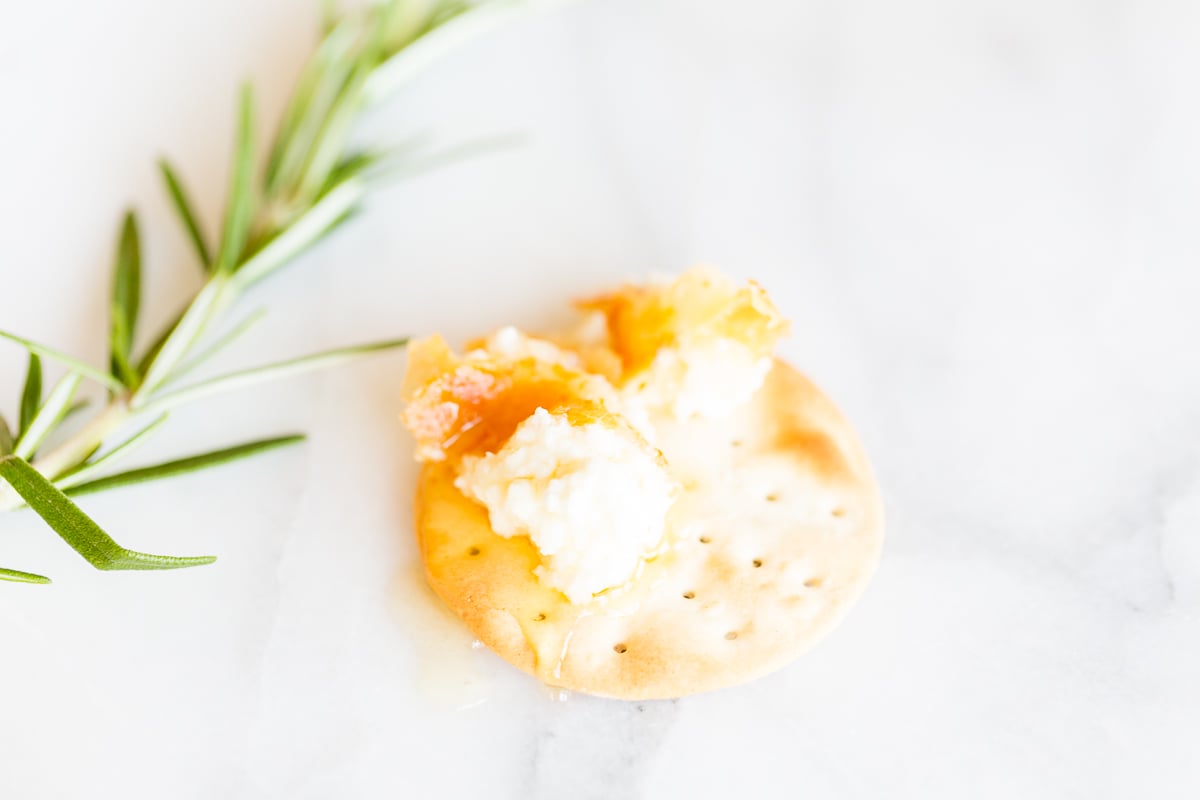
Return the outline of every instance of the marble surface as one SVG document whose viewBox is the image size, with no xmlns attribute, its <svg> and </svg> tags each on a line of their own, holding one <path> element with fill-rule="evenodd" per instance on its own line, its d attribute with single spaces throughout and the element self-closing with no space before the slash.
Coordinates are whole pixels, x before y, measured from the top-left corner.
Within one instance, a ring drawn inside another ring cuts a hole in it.
<svg viewBox="0 0 1200 800">
<path fill-rule="evenodd" d="M 0 770 L 5 797 L 987 798 L 1192 798 L 1200 795 L 1200 233 L 1200 5 L 1189 2 L 684 0 L 589 1 L 510 26 L 444 60 L 373 117 L 364 136 L 387 142 L 426 132 L 446 143 L 517 131 L 522 146 L 409 180 L 376 196 L 359 221 L 245 302 L 270 307 L 268 320 L 225 367 L 361 340 L 438 329 L 457 339 L 504 322 L 547 323 L 560 300 L 628 276 L 708 261 L 765 283 L 796 324 L 783 352 L 810 372 L 855 419 L 875 462 L 889 511 L 889 541 L 878 577 L 847 623 L 804 660 L 751 686 L 677 701 L 632 704 L 550 694 L 442 624 L 413 577 L 410 445 L 393 421 L 403 356 L 391 356 L 181 409 L 143 461 L 291 429 L 312 433 L 306 446 L 178 481 L 88 498 L 86 508 L 131 548 L 220 555 L 216 566 L 173 574 L 96 574 L 27 513 L 0 519 L 0 564 L 52 574 L 51 588 L 0 584 Z M 0 324 L 100 362 L 108 267 L 120 208 L 132 202 L 144 213 L 151 317 L 159 321 L 199 282 L 152 170 L 155 154 L 171 154 L 191 182 L 210 224 L 221 204 L 236 82 L 254 78 L 265 115 L 273 119 L 310 43 L 315 2 L 115 0 L 106 4 L 10 3 L 0 30 Z M 15 405 L 23 356 L 1 346 L 3 410 Z"/>
</svg>

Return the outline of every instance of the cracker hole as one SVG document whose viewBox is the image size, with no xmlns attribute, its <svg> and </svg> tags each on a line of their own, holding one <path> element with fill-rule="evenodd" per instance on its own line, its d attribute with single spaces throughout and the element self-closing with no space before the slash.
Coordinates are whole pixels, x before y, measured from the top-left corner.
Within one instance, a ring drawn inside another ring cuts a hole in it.
<svg viewBox="0 0 1200 800">
<path fill-rule="evenodd" d="M 471 547 L 468 551 L 469 556 L 478 556 L 481 552 L 481 548 L 477 547 Z"/>
<path fill-rule="evenodd" d="M 840 518 L 846 516 L 846 509 L 839 507 L 835 508 L 831 511 L 832 516 L 836 518 Z"/>
<path fill-rule="evenodd" d="M 614 645 L 613 650 L 618 654 L 623 654 L 627 652 L 628 648 L 626 644 L 622 643 L 617 643 L 619 644 Z"/>
<path fill-rule="evenodd" d="M 755 559 L 751 562 L 754 568 L 761 568 L 763 565 L 763 561 L 760 559 Z"/>
<path fill-rule="evenodd" d="M 765 500 L 770 503 L 778 502 L 779 498 L 779 494 L 773 492 L 769 493 L 765 496 Z"/>
<path fill-rule="evenodd" d="M 808 588 L 819 588 L 824 585 L 824 579 L 820 577 L 815 577 L 807 579 L 804 583 L 804 586 Z"/>
<path fill-rule="evenodd" d="M 735 439 L 730 442 L 731 446 L 735 448 L 741 447 L 743 444 L 742 440 L 738 439 Z"/>
<path fill-rule="evenodd" d="M 540 613 L 533 617 L 533 621 L 544 621 L 546 618 L 546 614 Z"/>
<path fill-rule="evenodd" d="M 692 591 L 687 591 L 682 594 L 682 598 L 690 600 L 695 598 L 695 593 Z"/>
<path fill-rule="evenodd" d="M 735 631 L 728 631 L 724 636 L 725 639 L 730 641 L 734 640 L 738 638 L 738 633 Z"/>
<path fill-rule="evenodd" d="M 707 544 L 711 543 L 711 538 L 707 536 L 700 536 L 698 540 L 701 544 Z"/>
</svg>

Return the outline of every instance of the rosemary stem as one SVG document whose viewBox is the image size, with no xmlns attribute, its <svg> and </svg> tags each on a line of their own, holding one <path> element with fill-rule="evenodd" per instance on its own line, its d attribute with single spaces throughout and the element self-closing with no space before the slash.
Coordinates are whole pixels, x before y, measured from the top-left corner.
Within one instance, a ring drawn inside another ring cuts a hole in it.
<svg viewBox="0 0 1200 800">
<path fill-rule="evenodd" d="M 34 460 L 31 466 L 51 481 L 86 458 L 99 447 L 147 401 L 158 387 L 171 378 L 174 370 L 193 348 L 206 331 L 208 324 L 225 310 L 233 295 L 226 276 L 218 274 L 209 279 L 193 299 L 182 318 L 155 357 L 142 385 L 132 393 L 127 391 L 114 395 L 107 406 L 85 426 L 45 455 Z M 0 484 L 0 512 L 14 510 L 25 503 L 8 484 Z"/>
<path fill-rule="evenodd" d="M 128 419 L 131 413 L 126 396 L 117 396 L 89 423 L 49 452 L 33 461 L 32 465 L 43 475 L 52 480 L 87 456 Z"/>
<path fill-rule="evenodd" d="M 173 370 L 189 353 L 204 333 L 210 321 L 225 308 L 230 299 L 228 277 L 222 274 L 216 274 L 203 286 L 189 305 L 180 321 L 152 362 L 141 385 L 129 400 L 129 407 L 137 408 L 170 377 Z"/>
<path fill-rule="evenodd" d="M 42 457 L 35 459 L 32 465 L 39 473 L 51 480 L 80 461 L 102 444 L 104 440 L 126 421 L 132 414 L 126 396 L 118 395 L 111 400 L 108 406 L 98 414 L 85 426 Z M 0 485 L 0 512 L 13 510 L 23 505 L 24 501 L 6 482 Z"/>
</svg>

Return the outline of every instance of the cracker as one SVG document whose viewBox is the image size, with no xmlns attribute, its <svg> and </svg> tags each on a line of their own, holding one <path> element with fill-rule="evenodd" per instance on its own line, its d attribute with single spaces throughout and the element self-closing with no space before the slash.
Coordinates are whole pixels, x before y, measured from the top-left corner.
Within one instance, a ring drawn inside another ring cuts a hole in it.
<svg viewBox="0 0 1200 800">
<path fill-rule="evenodd" d="M 600 595 L 588 607 L 577 607 L 533 576 L 540 554 L 525 537 L 503 539 L 490 530 L 486 509 L 463 496 L 453 485 L 453 469 L 445 463 L 426 463 L 419 479 L 415 525 L 428 579 L 434 590 L 488 647 L 519 668 L 556 687 L 623 699 L 669 698 L 740 684 L 778 669 L 800 655 L 837 624 L 863 590 L 878 561 L 883 534 L 881 501 L 865 455 L 849 423 L 809 379 L 779 360 L 754 398 L 728 419 L 679 422 L 664 417 L 654 420 L 660 447 L 685 487 L 669 518 L 669 544 L 628 586 Z"/>
</svg>

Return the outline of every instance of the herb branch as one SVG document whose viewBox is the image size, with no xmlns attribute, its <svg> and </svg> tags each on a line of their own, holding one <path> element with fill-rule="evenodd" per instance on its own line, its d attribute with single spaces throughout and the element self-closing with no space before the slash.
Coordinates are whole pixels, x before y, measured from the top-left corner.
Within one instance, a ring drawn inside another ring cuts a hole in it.
<svg viewBox="0 0 1200 800">
<path fill-rule="evenodd" d="M 109 365 L 105 371 L 48 346 L 0 329 L 0 337 L 27 350 L 30 358 L 14 427 L 0 414 L 0 512 L 28 506 L 94 567 L 105 571 L 174 569 L 213 563 L 213 556 L 179 557 L 141 553 L 123 548 L 68 497 L 182 474 L 298 443 L 302 434 L 279 436 L 121 472 L 112 470 L 167 421 L 169 410 L 207 396 L 340 363 L 368 354 L 404 346 L 404 338 L 311 354 L 190 384 L 182 379 L 242 337 L 264 314 L 256 311 L 215 339 L 212 329 L 250 288 L 267 278 L 347 222 L 388 164 L 384 154 L 356 150 L 349 141 L 355 123 L 365 108 L 387 96 L 446 49 L 486 29 L 526 3 L 515 0 L 386 0 L 340 14 L 327 3 L 321 41 L 302 71 L 265 160 L 261 164 L 253 144 L 258 123 L 251 86 L 241 89 L 228 195 L 220 237 L 208 238 L 178 170 L 164 159 L 159 165 L 165 189 L 206 280 L 182 312 L 141 350 L 136 349 L 141 311 L 142 264 L 139 223 L 131 210 L 122 221 L 115 258 L 109 317 Z M 55 437 L 64 419 L 83 408 L 74 396 L 85 379 L 107 388 L 107 401 L 73 435 Z M 48 584 L 46 576 L 0 567 L 0 580 Z M 57 362 L 67 371 L 48 391 L 43 385 L 43 360 Z"/>
</svg>

